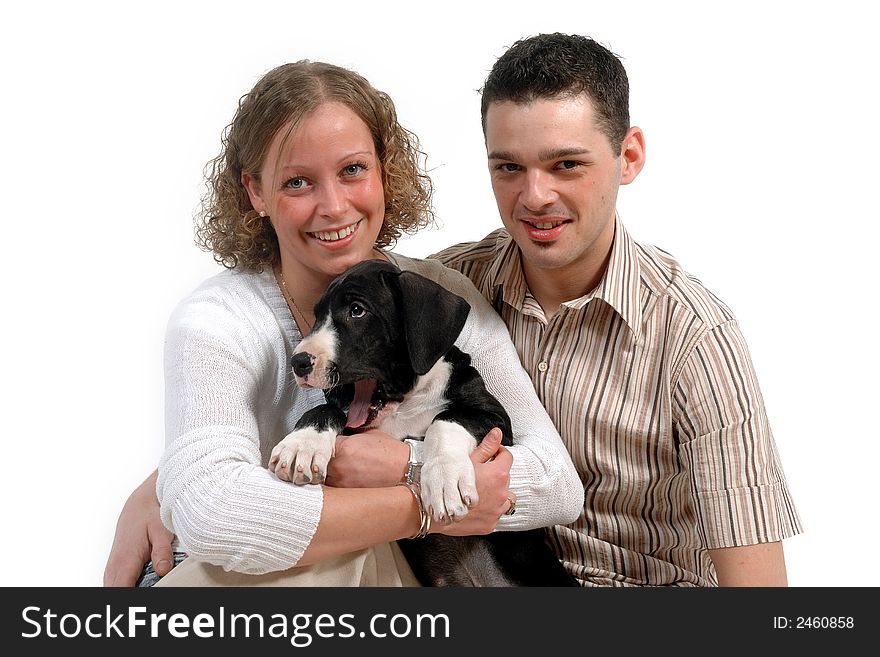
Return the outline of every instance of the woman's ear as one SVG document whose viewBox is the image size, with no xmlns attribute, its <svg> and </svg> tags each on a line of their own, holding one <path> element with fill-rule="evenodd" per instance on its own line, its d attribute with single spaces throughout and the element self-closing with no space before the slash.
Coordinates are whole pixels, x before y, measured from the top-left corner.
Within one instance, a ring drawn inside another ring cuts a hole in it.
<svg viewBox="0 0 880 657">
<path fill-rule="evenodd" d="M 262 195 L 262 191 L 260 181 L 255 177 L 250 174 L 242 172 L 241 177 L 241 182 L 249 197 L 252 206 L 258 213 L 263 212 L 268 213 L 267 207 Z"/>
<path fill-rule="evenodd" d="M 624 138 L 621 148 L 621 153 L 622 163 L 620 184 L 628 184 L 634 180 L 642 169 L 645 163 L 646 156 L 644 134 L 640 128 L 633 126 L 627 132 Z"/>
</svg>

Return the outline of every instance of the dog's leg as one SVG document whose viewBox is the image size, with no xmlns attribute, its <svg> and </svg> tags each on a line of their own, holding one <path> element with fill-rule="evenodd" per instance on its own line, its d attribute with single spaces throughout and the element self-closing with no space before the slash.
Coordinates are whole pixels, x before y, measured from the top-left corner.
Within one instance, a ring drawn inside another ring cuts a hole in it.
<svg viewBox="0 0 880 657">
<path fill-rule="evenodd" d="M 268 466 L 279 478 L 300 485 L 312 483 L 319 484 L 323 482 L 326 475 L 328 463 L 334 452 L 337 435 L 342 431 L 346 421 L 346 416 L 336 405 L 324 404 L 306 412 L 297 423 L 293 431 L 277 444 L 271 454 Z"/>
<path fill-rule="evenodd" d="M 474 468 L 469 456 L 477 443 L 476 439 L 458 423 L 444 420 L 437 420 L 428 427 L 424 441 L 424 463 L 421 473 L 421 483 L 422 499 L 436 521 L 443 522 L 460 519 L 467 515 L 469 506 L 478 502 Z"/>
</svg>

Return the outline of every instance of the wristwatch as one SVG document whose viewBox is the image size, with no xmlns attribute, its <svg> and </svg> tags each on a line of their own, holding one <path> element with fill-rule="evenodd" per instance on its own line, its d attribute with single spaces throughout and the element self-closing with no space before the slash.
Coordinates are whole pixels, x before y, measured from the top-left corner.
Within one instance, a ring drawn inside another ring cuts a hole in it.
<svg viewBox="0 0 880 657">
<path fill-rule="evenodd" d="M 409 447 L 409 458 L 404 477 L 405 484 L 420 484 L 420 473 L 423 464 L 416 459 L 414 445 L 411 441 L 406 441 Z"/>
</svg>

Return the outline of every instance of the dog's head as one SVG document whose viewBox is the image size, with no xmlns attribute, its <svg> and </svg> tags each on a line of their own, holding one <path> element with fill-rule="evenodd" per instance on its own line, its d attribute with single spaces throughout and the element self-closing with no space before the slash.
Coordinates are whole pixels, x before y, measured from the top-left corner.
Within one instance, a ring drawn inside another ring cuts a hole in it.
<svg viewBox="0 0 880 657">
<path fill-rule="evenodd" d="M 297 347 L 291 360 L 299 386 L 332 390 L 341 404 L 349 406 L 349 427 L 369 426 L 387 401 L 400 401 L 419 375 L 425 374 L 452 347 L 466 320 L 470 307 L 466 301 L 430 280 L 412 272 L 402 271 L 389 262 L 370 260 L 355 265 L 333 281 L 315 305 L 315 328 Z"/>
</svg>

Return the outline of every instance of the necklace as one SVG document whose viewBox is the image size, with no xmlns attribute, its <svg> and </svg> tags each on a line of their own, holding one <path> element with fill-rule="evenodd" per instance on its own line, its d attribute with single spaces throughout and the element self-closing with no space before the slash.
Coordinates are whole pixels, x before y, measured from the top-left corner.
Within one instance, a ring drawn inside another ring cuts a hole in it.
<svg viewBox="0 0 880 657">
<path fill-rule="evenodd" d="M 288 288 L 286 281 L 284 277 L 282 268 L 279 266 L 277 270 L 278 277 L 281 283 L 283 293 L 290 307 L 293 312 L 294 318 L 297 324 L 302 323 L 300 329 L 303 334 L 310 332 L 312 327 L 312 323 L 308 321 L 305 315 L 298 307 L 295 302 L 293 297 Z M 302 328 L 306 328 L 303 333 Z"/>
</svg>

